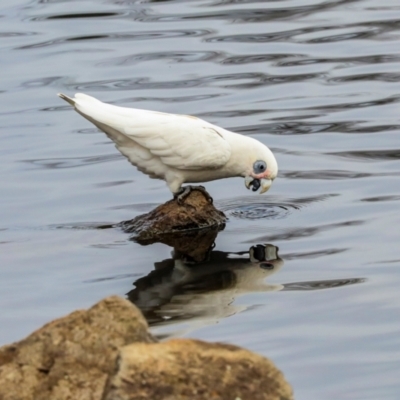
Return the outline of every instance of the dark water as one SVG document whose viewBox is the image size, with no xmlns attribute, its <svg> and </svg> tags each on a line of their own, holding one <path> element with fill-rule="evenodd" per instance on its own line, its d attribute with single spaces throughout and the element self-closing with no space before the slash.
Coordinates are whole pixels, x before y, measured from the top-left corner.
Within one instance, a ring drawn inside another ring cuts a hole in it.
<svg viewBox="0 0 400 400">
<path fill-rule="evenodd" d="M 2 1 L 0 8 L 0 107 L 0 344 L 20 339 L 42 324 L 75 309 L 86 307 L 109 294 L 127 295 L 143 309 L 158 336 L 186 336 L 238 344 L 272 358 L 293 386 L 296 399 L 399 399 L 400 387 L 400 269 L 400 161 L 400 3 L 396 0 L 276 1 L 250 0 L 148 1 Z M 280 166 L 279 178 L 265 196 L 246 191 L 241 178 L 207 183 L 207 188 L 230 219 L 224 231 L 220 232 L 206 263 L 196 267 L 171 257 L 171 248 L 163 244 L 140 246 L 119 228 L 96 229 L 135 217 L 170 198 L 164 182 L 151 180 L 133 169 L 104 136 L 56 97 L 56 92 L 72 93 L 82 91 L 114 104 L 196 115 L 221 126 L 255 137 L 273 148 Z"/>
</svg>

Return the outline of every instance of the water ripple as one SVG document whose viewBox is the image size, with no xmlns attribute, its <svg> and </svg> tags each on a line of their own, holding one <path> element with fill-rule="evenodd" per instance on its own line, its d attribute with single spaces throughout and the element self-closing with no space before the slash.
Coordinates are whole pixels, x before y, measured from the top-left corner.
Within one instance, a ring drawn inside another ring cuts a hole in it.
<svg viewBox="0 0 400 400">
<path fill-rule="evenodd" d="M 351 127 L 355 125 L 355 121 L 349 122 L 350 121 L 336 122 L 326 122 L 296 121 L 295 122 L 273 123 L 254 124 L 252 125 L 235 127 L 231 128 L 233 131 L 244 134 L 252 134 L 265 133 L 277 135 L 298 135 L 311 134 L 325 132 L 351 132 Z"/>
<path fill-rule="evenodd" d="M 360 81 L 366 81 L 370 82 L 370 81 L 393 82 L 400 82 L 400 73 L 369 73 L 367 74 L 356 74 L 340 77 L 329 78 L 327 82 L 336 83 L 342 83 Z"/>
<path fill-rule="evenodd" d="M 38 33 L 36 32 L 29 32 L 25 31 L 23 32 L 18 32 L 14 31 L 12 32 L 0 32 L 0 38 L 10 38 L 27 36 L 31 36 L 38 35 Z"/>
<path fill-rule="evenodd" d="M 310 39 L 303 42 L 306 43 L 311 44 L 328 43 L 339 42 L 349 40 L 357 40 L 361 39 L 370 38 L 379 34 L 382 33 L 382 30 L 378 28 L 363 28 L 366 29 L 361 31 L 359 27 L 358 30 L 354 32 L 348 32 L 340 34 L 335 34 L 324 36 L 318 38 Z M 331 28 L 334 29 L 336 28 Z"/>
<path fill-rule="evenodd" d="M 35 79 L 27 81 L 21 83 L 21 86 L 25 88 L 37 88 L 51 85 L 63 80 L 64 78 L 61 76 L 56 76 L 54 77 L 45 77 L 37 79 Z"/>
<path fill-rule="evenodd" d="M 274 2 L 275 1 L 268 0 L 215 0 L 208 3 L 207 2 L 207 6 L 224 6 L 231 5 L 252 4 L 267 3 L 268 5 Z M 336 0 L 332 1 L 325 1 L 320 4 L 313 6 L 317 9 L 324 9 L 337 6 L 343 3 L 345 1 L 343 0 Z M 151 2 L 156 1 L 160 1 L 158 0 L 148 0 Z M 278 2 L 280 1 L 278 0 L 274 0 Z M 347 2 L 350 3 L 351 1 Z"/>
<path fill-rule="evenodd" d="M 328 122 L 300 121 L 300 119 L 305 119 L 318 117 L 321 115 L 317 115 L 295 116 L 291 115 L 286 117 L 276 118 L 276 120 L 282 120 L 282 122 L 269 122 L 239 126 L 234 126 L 227 128 L 233 131 L 244 134 L 263 134 L 265 133 L 279 135 L 296 135 L 311 134 L 325 132 L 350 133 L 373 133 L 400 130 L 400 124 L 372 124 L 368 121 L 344 121 Z M 299 107 L 295 109 L 298 111 L 305 110 L 339 112 L 344 110 L 362 108 L 395 103 L 400 102 L 400 97 L 396 96 L 392 96 L 384 99 L 375 99 L 374 101 L 349 103 L 345 102 L 338 104 L 310 107 Z M 237 110 L 233 109 L 228 111 L 215 111 L 199 114 L 203 118 L 233 117 L 254 115 L 276 111 L 267 109 L 243 109 Z M 287 109 L 281 108 L 280 112 L 293 112 L 293 109 Z M 367 123 L 370 125 L 362 125 Z"/>
<path fill-rule="evenodd" d="M 270 234 L 250 239 L 244 243 L 262 242 L 266 243 L 278 241 L 284 241 L 295 240 L 303 238 L 308 238 L 322 232 L 329 231 L 335 229 L 347 227 L 352 227 L 362 225 L 366 222 L 362 220 L 355 220 L 351 221 L 347 221 L 338 223 L 315 226 L 296 228 L 291 228 L 283 231 L 279 233 Z"/>
<path fill-rule="evenodd" d="M 400 159 L 400 149 L 389 149 L 385 150 L 364 150 L 348 151 L 325 153 L 327 154 L 336 156 L 341 157 L 348 158 L 359 161 L 368 160 L 381 160 L 385 161 L 390 160 L 396 160 Z"/>
<path fill-rule="evenodd" d="M 368 202 L 379 202 L 394 201 L 398 201 L 400 200 L 400 196 L 398 195 L 389 195 L 385 196 L 381 196 L 364 198 L 359 201 Z"/>
<path fill-rule="evenodd" d="M 286 260 L 306 259 L 310 259 L 337 254 L 342 253 L 350 249 L 346 248 L 330 248 L 332 249 L 327 249 L 309 252 L 298 252 L 294 253 L 286 254 L 282 257 Z"/>
<path fill-rule="evenodd" d="M 288 179 L 306 179 L 329 180 L 352 179 L 366 178 L 374 175 L 372 174 L 363 172 L 359 172 L 342 170 L 313 170 L 311 171 L 284 171 L 280 172 L 280 176 L 282 176 Z"/>
<path fill-rule="evenodd" d="M 400 172 L 379 172 L 371 173 L 361 172 L 342 170 L 322 170 L 300 171 L 283 171 L 279 173 L 279 176 L 284 177 L 288 179 L 305 179 L 328 180 L 357 179 L 363 178 L 374 177 L 389 177 L 400 176 Z"/>
<path fill-rule="evenodd" d="M 79 13 L 61 14 L 57 14 L 44 16 L 36 17 L 31 18 L 31 21 L 58 20 L 59 19 L 77 19 L 98 18 L 102 18 L 119 16 L 123 15 L 122 13 L 112 12 L 94 12 L 92 13 Z"/>
<path fill-rule="evenodd" d="M 201 113 L 195 114 L 199 117 L 207 119 L 208 118 L 231 118 L 247 116 L 254 116 L 258 114 L 261 114 L 265 112 L 265 110 L 249 109 L 233 109 L 224 111 L 226 110 L 209 111 Z M 228 129 L 234 130 L 237 128 L 230 128 Z"/>
<path fill-rule="evenodd" d="M 165 52 L 161 52 L 145 53 L 134 54 L 105 61 L 99 63 L 96 65 L 103 66 L 127 66 L 134 65 L 138 63 L 143 62 L 157 60 L 168 60 L 176 62 L 201 62 L 215 60 L 222 56 L 221 52 L 207 51 L 169 51 Z"/>
<path fill-rule="evenodd" d="M 241 219 L 255 220 L 262 219 L 279 219 L 287 217 L 293 209 L 297 209 L 294 205 L 286 204 L 278 205 L 267 203 L 260 202 L 258 203 L 254 203 L 250 205 L 243 205 L 235 207 L 235 209 L 228 210 L 227 214 L 230 216 Z"/>
<path fill-rule="evenodd" d="M 211 33 L 211 31 L 202 29 L 194 30 L 187 29 L 185 30 L 161 30 L 120 33 L 99 34 L 93 35 L 69 36 L 32 44 L 17 47 L 17 49 L 31 49 L 52 46 L 56 46 L 76 41 L 118 41 L 155 40 L 184 37 L 199 37 L 207 35 Z"/>
<path fill-rule="evenodd" d="M 55 158 L 41 159 L 23 160 L 22 162 L 33 164 L 34 166 L 46 169 L 57 169 L 74 168 L 81 167 L 94 164 L 99 164 L 118 160 L 122 158 L 122 155 L 118 154 L 111 154 L 95 156 L 83 157 L 75 157 Z"/>
<path fill-rule="evenodd" d="M 133 103 L 145 101 L 165 103 L 183 103 L 195 101 L 195 102 L 205 100 L 213 99 L 226 95 L 222 92 L 218 93 L 210 94 L 194 94 L 190 95 L 190 94 L 183 96 L 174 95 L 161 97 L 154 96 L 138 97 L 124 98 L 111 104 L 120 104 L 124 106 L 129 102 Z"/>
<path fill-rule="evenodd" d="M 350 102 L 342 102 L 338 104 L 329 104 L 320 106 L 310 107 L 314 110 L 318 110 L 328 112 L 341 111 L 347 109 L 356 109 L 377 106 L 381 105 L 385 105 L 397 103 L 400 101 L 400 96 L 396 95 L 380 98 L 375 98 L 374 100 L 354 102 L 348 103 Z M 309 106 L 305 108 L 298 108 L 304 110 L 310 109 Z"/>
<path fill-rule="evenodd" d="M 301 54 L 297 54 L 283 53 L 285 54 L 277 53 L 268 53 L 266 54 L 245 54 L 241 55 L 229 56 L 225 57 L 221 62 L 221 64 L 226 65 L 235 65 L 248 64 L 268 62 L 289 59 L 294 59 L 306 56 Z M 277 65 L 283 65 L 281 64 L 277 63 Z"/>
<path fill-rule="evenodd" d="M 132 180 L 119 180 L 121 181 L 104 182 L 95 184 L 94 186 L 97 187 L 102 188 L 113 187 L 128 184 L 129 184 L 135 181 Z"/>
<path fill-rule="evenodd" d="M 370 39 L 392 31 L 397 30 L 400 24 L 400 20 L 378 20 L 378 21 L 347 24 L 341 24 L 339 28 L 337 25 L 316 26 L 312 26 L 289 30 L 274 32 L 225 35 L 214 36 L 206 39 L 207 42 L 260 43 L 285 41 L 288 42 L 293 42 L 309 44 L 327 43 L 334 42 L 347 41 L 357 39 Z M 337 31 L 338 29 L 347 31 L 345 33 L 337 34 L 333 34 L 317 37 L 307 39 L 307 35 L 309 36 L 317 33 L 331 31 Z M 350 33 L 349 30 L 355 30 Z"/>
<path fill-rule="evenodd" d="M 285 75 L 269 75 L 262 73 L 236 73 L 234 74 L 228 74 L 214 75 L 193 79 L 183 79 L 167 81 L 153 81 L 147 77 L 138 77 L 134 79 L 125 79 L 94 81 L 75 83 L 66 85 L 71 89 L 80 90 L 136 90 L 165 89 L 192 88 L 196 87 L 215 86 L 222 88 L 228 88 L 247 89 L 291 82 L 297 82 L 311 80 L 321 76 L 317 73 Z"/>
<path fill-rule="evenodd" d="M 335 195 L 331 194 L 326 195 L 294 199 L 284 200 L 271 196 L 267 199 L 262 199 L 255 197 L 240 197 L 216 202 L 217 207 L 226 213 L 230 217 L 241 219 L 255 220 L 258 219 L 280 219 L 285 218 L 295 210 L 299 210 L 304 206 L 311 203 L 323 201 Z"/>
<path fill-rule="evenodd" d="M 303 66 L 317 64 L 330 64 L 335 63 L 346 64 L 347 67 L 351 66 L 392 63 L 400 61 L 400 55 L 394 54 L 378 54 L 358 56 L 340 57 L 311 57 L 306 54 L 295 54 L 286 52 L 284 53 L 272 53 L 250 54 L 244 54 L 232 56 L 226 56 L 221 62 L 221 64 L 234 65 L 248 64 L 272 62 L 272 65 L 279 67 L 286 67 Z"/>
<path fill-rule="evenodd" d="M 171 22 L 189 20 L 211 20 L 215 19 L 220 20 L 225 20 L 237 23 L 245 22 L 250 23 L 265 22 L 282 19 L 289 20 L 302 16 L 306 16 L 313 13 L 335 7 L 343 3 L 349 3 L 349 0 L 340 0 L 338 1 L 328 1 L 315 4 L 294 7 L 276 8 L 261 8 L 223 9 L 216 11 L 200 13 L 176 14 L 167 14 L 150 16 L 150 15 L 145 16 L 143 20 L 147 22 L 151 22 L 166 21 Z M 219 5 L 226 5 L 227 3 L 216 4 Z"/>
<path fill-rule="evenodd" d="M 108 222 L 76 222 L 78 223 L 68 222 L 70 223 L 59 224 L 55 224 L 47 226 L 46 229 L 56 229 L 77 230 L 97 230 L 110 229 L 116 227 L 116 225 Z"/>
<path fill-rule="evenodd" d="M 291 55 L 288 57 L 275 58 L 278 60 L 284 60 L 279 62 L 275 65 L 282 67 L 288 67 L 318 64 L 344 63 L 348 66 L 359 65 L 363 65 L 380 64 L 398 62 L 400 61 L 400 55 L 392 54 L 378 54 L 363 56 L 338 57 L 326 58 L 312 58 L 304 54 L 299 54 L 295 55 Z M 253 62 L 257 62 L 257 58 L 255 58 Z M 259 61 L 262 62 L 262 56 Z M 286 58 L 290 59 L 286 61 Z M 247 56 L 243 56 L 244 58 Z"/>
</svg>

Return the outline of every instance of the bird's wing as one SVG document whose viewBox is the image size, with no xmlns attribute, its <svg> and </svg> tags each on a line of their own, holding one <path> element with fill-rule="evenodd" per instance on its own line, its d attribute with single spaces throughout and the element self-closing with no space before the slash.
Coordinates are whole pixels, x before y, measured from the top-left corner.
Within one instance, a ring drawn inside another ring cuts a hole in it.
<svg viewBox="0 0 400 400">
<path fill-rule="evenodd" d="M 179 169 L 186 170 L 215 169 L 223 166 L 229 160 L 231 153 L 231 146 L 224 137 L 224 130 L 198 118 L 190 116 L 170 114 L 115 106 L 103 103 L 92 97 L 79 93 L 72 99 L 64 95 L 59 95 L 65 100 L 74 105 L 77 111 L 105 132 L 115 142 L 118 149 L 126 153 L 127 147 L 133 147 L 137 144 L 146 149 L 153 155 L 159 157 L 165 165 Z M 130 160 L 134 165 L 136 160 Z"/>
</svg>

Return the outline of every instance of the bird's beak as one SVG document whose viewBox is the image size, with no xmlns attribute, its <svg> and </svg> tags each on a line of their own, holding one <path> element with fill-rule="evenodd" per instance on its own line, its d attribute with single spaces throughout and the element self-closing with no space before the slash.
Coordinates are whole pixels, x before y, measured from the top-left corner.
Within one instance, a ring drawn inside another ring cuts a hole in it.
<svg viewBox="0 0 400 400">
<path fill-rule="evenodd" d="M 263 178 L 262 180 L 261 178 L 261 189 L 260 194 L 265 193 L 267 191 L 268 191 L 272 184 L 272 180 L 271 179 L 267 179 Z"/>
<path fill-rule="evenodd" d="M 247 189 L 251 189 L 250 188 L 254 180 L 254 178 L 250 176 L 246 176 L 245 179 L 245 185 Z"/>
<path fill-rule="evenodd" d="M 272 180 L 270 179 L 263 178 L 261 179 L 255 178 L 251 176 L 246 176 L 245 179 L 245 185 L 248 189 L 252 189 L 252 191 L 257 191 L 261 186 L 260 194 L 264 193 L 269 189 L 272 184 Z"/>
</svg>

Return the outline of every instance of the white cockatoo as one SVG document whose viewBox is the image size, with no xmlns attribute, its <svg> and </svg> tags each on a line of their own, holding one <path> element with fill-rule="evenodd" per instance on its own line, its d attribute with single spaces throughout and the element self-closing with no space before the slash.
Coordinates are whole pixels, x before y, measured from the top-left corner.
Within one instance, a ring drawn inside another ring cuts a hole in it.
<svg viewBox="0 0 400 400">
<path fill-rule="evenodd" d="M 197 183 L 232 177 L 244 177 L 246 188 L 256 191 L 261 187 L 260 193 L 267 192 L 278 173 L 277 161 L 269 148 L 255 139 L 232 132 L 193 116 L 172 114 L 146 110 L 120 107 L 104 103 L 88 95 L 77 93 L 74 98 L 59 93 L 59 97 L 71 104 L 77 112 L 105 133 L 115 144 L 118 150 L 138 169 L 151 177 L 165 180 L 172 193 L 181 201 L 194 189 L 205 191 L 203 187 L 182 186 L 183 183 Z"/>
</svg>

